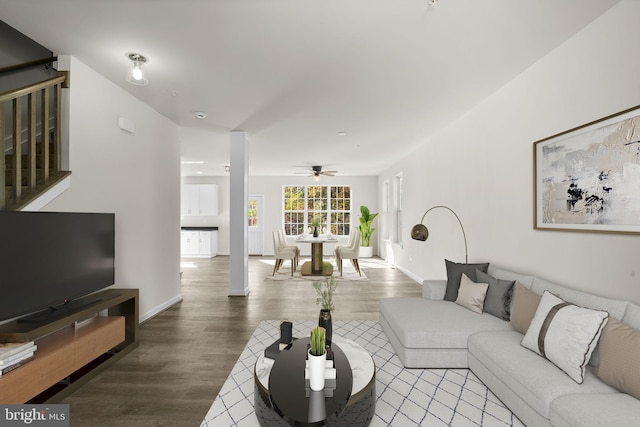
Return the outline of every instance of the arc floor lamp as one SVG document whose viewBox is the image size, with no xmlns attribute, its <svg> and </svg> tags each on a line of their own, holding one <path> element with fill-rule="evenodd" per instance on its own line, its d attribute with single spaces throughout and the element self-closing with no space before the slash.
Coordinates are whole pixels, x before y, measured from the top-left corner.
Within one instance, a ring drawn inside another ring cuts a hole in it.
<svg viewBox="0 0 640 427">
<path fill-rule="evenodd" d="M 423 241 L 427 240 L 429 235 L 429 231 L 427 227 L 423 224 L 425 216 L 431 211 L 435 209 L 442 208 L 447 210 L 451 212 L 456 218 L 461 228 L 463 236 L 465 247 L 465 263 L 468 263 L 468 258 L 467 243 L 465 231 L 461 221 L 457 214 L 450 208 L 446 206 L 442 205 L 438 205 L 428 209 L 423 215 L 420 223 L 413 226 L 411 230 L 411 238 L 415 240 Z"/>
</svg>

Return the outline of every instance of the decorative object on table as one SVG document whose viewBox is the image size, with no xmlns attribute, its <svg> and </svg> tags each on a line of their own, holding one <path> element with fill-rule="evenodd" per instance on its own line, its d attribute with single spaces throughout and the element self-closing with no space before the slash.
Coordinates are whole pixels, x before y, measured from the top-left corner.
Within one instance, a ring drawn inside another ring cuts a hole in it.
<svg viewBox="0 0 640 427">
<path fill-rule="evenodd" d="M 324 386 L 325 378 L 326 352 L 325 345 L 326 332 L 324 328 L 318 326 L 311 329 L 310 336 L 310 348 L 308 353 L 309 371 L 309 382 L 311 390 L 316 391 L 323 390 Z"/>
<path fill-rule="evenodd" d="M 640 174 L 637 169 L 640 156 L 640 105 L 630 109 L 544 139 L 534 143 L 535 229 L 629 233 L 640 233 Z"/>
<path fill-rule="evenodd" d="M 329 277 L 322 281 L 314 281 L 313 286 L 318 295 L 316 302 L 322 306 L 319 317 L 318 325 L 326 330 L 326 340 L 328 345 L 331 346 L 332 332 L 332 324 L 331 311 L 335 309 L 332 299 L 334 291 L 337 289 L 338 283 L 333 277 Z"/>
<path fill-rule="evenodd" d="M 283 321 L 280 325 L 280 342 L 281 344 L 285 344 L 287 345 L 291 343 L 293 338 L 292 335 L 292 329 L 293 327 L 292 322 L 287 321 Z"/>
<path fill-rule="evenodd" d="M 430 208 L 423 214 L 420 224 L 414 225 L 411 230 L 411 235 L 412 239 L 422 241 L 426 241 L 429 235 L 429 231 L 425 225 L 423 224 L 425 216 L 431 211 L 435 209 L 442 208 L 447 210 L 451 212 L 456 218 L 461 228 L 463 236 L 465 248 L 465 263 L 468 263 L 468 255 L 466 235 L 461 221 L 457 214 L 450 208 L 446 206 L 442 205 L 438 205 Z"/>
<path fill-rule="evenodd" d="M 320 215 L 315 214 L 317 215 L 314 215 L 310 223 L 311 226 L 313 231 L 313 237 L 319 237 L 319 229 L 321 225 L 321 219 Z"/>
<path fill-rule="evenodd" d="M 276 341 L 267 347 L 264 351 L 264 357 L 271 359 L 275 359 L 282 350 L 288 349 L 291 345 L 294 339 L 292 335 L 292 329 L 293 327 L 292 322 L 286 321 L 282 321 L 280 325 L 280 338 Z"/>
<path fill-rule="evenodd" d="M 356 228 L 360 231 L 361 237 L 361 244 L 359 256 L 365 258 L 370 258 L 373 254 L 373 249 L 370 242 L 372 234 L 376 229 L 372 227 L 373 220 L 377 217 L 378 213 L 371 213 L 367 206 L 361 205 L 360 210 L 361 214 L 359 218 L 360 225 Z"/>
</svg>

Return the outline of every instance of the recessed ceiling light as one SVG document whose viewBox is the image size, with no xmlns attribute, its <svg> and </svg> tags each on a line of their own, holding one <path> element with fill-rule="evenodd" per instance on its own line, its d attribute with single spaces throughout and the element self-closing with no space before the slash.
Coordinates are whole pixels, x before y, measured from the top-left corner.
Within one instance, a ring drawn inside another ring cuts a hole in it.
<svg viewBox="0 0 640 427">
<path fill-rule="evenodd" d="M 194 113 L 196 118 L 201 119 L 201 120 L 206 118 L 207 117 L 207 113 L 206 112 L 198 111 Z"/>
<path fill-rule="evenodd" d="M 204 161 L 181 161 L 181 164 L 204 164 Z"/>
<path fill-rule="evenodd" d="M 197 171 L 197 174 L 203 174 L 203 171 Z"/>
<path fill-rule="evenodd" d="M 342 131 L 338 132 L 338 135 L 341 136 L 346 136 L 347 134 L 346 132 Z"/>
</svg>

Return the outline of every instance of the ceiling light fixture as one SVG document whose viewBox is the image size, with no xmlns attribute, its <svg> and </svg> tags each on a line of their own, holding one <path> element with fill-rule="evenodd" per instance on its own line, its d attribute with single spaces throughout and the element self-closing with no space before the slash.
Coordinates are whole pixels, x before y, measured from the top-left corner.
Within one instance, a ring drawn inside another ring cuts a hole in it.
<svg viewBox="0 0 640 427">
<path fill-rule="evenodd" d="M 438 1 L 439 0 L 428 0 L 427 2 L 430 7 L 435 7 L 437 5 Z"/>
<path fill-rule="evenodd" d="M 204 120 L 207 116 L 207 114 L 206 112 L 198 111 L 194 113 L 195 117 L 202 120 L 203 118 Z"/>
<path fill-rule="evenodd" d="M 137 85 L 147 85 L 149 82 L 144 73 L 142 69 L 142 64 L 146 63 L 149 60 L 144 56 L 137 53 L 132 53 L 127 55 L 132 62 L 127 73 L 126 79 L 129 83 Z"/>
</svg>

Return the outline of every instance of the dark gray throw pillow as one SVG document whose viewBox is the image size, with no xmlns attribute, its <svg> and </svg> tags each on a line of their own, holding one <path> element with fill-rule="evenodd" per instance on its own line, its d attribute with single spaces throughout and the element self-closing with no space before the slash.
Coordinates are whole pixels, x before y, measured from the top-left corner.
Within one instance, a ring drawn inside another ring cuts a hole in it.
<svg viewBox="0 0 640 427">
<path fill-rule="evenodd" d="M 515 280 L 513 281 L 504 280 L 495 278 L 477 269 L 476 273 L 477 283 L 486 283 L 489 285 L 484 305 L 484 311 L 497 317 L 503 320 L 510 320 L 510 308 Z"/>
<path fill-rule="evenodd" d="M 489 263 L 472 264 L 456 263 L 445 259 L 447 275 L 447 283 L 444 300 L 449 301 L 456 301 L 458 295 L 458 291 L 462 274 L 466 274 L 472 281 L 477 282 L 476 277 L 476 269 L 486 273 L 488 269 Z"/>
</svg>

